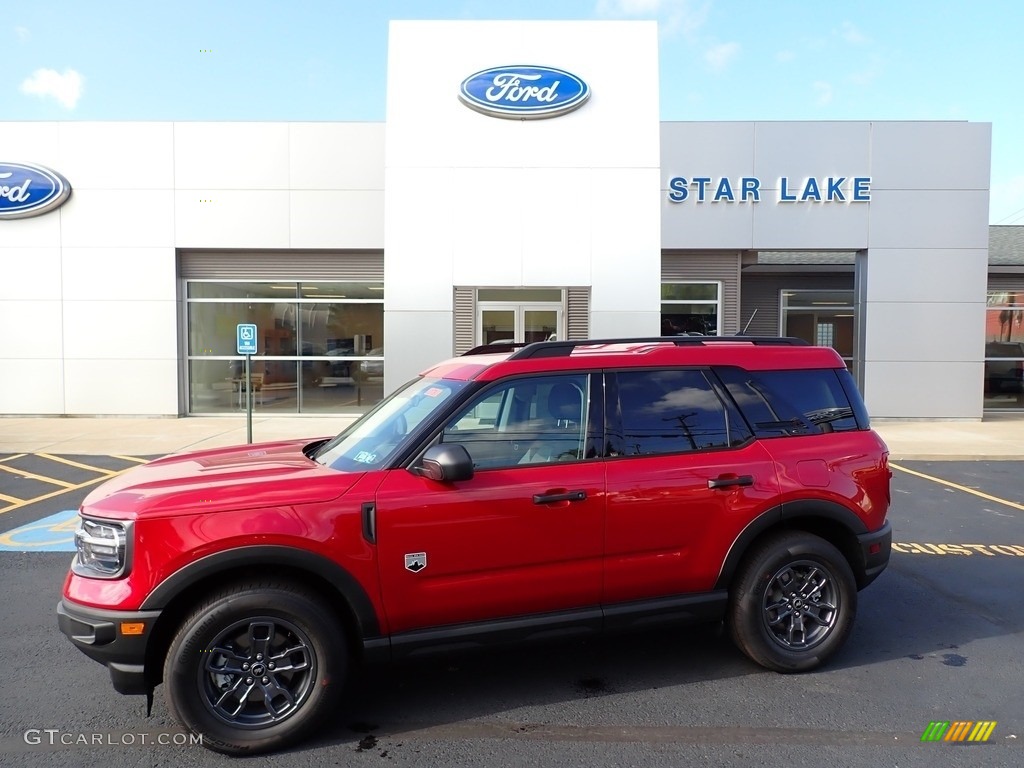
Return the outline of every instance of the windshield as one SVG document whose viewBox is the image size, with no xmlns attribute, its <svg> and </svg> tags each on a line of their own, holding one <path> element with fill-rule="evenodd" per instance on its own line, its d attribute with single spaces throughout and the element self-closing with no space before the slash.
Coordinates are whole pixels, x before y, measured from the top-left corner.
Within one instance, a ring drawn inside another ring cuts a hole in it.
<svg viewBox="0 0 1024 768">
<path fill-rule="evenodd" d="M 343 471 L 365 471 L 384 467 L 396 452 L 406 437 L 425 419 L 435 412 L 456 393 L 466 386 L 465 381 L 431 378 L 421 378 L 412 381 L 388 397 L 335 438 L 318 449 L 311 457 L 321 464 Z"/>
</svg>

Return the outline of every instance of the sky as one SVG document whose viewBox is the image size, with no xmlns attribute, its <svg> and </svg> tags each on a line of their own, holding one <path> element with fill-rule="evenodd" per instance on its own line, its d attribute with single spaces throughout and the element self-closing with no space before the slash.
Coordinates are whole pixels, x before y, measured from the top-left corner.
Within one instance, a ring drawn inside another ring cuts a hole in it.
<svg viewBox="0 0 1024 768">
<path fill-rule="evenodd" d="M 659 23 L 661 120 L 963 120 L 992 124 L 990 224 L 1024 224 L 1024 100 L 1020 95 L 1024 2 L 1016 0 L 450 0 L 179 0 L 161 3 L 150 0 L 0 0 L 0 120 L 179 121 L 384 121 L 388 22 L 401 19 L 656 19 Z"/>
</svg>

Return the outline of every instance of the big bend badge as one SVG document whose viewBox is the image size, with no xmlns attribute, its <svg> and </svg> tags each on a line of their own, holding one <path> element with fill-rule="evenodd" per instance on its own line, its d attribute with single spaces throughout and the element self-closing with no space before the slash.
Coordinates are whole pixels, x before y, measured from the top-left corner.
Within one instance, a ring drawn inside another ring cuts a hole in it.
<svg viewBox="0 0 1024 768">
<path fill-rule="evenodd" d="M 427 562 L 426 552 L 424 552 L 405 554 L 405 566 L 406 570 L 417 573 L 426 568 Z"/>
</svg>

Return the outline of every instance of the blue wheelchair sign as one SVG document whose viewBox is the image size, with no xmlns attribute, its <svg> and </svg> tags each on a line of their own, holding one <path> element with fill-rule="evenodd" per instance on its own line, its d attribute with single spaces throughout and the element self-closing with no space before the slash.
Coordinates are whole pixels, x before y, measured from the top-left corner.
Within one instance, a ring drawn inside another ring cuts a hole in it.
<svg viewBox="0 0 1024 768">
<path fill-rule="evenodd" d="M 243 323 L 237 324 L 237 353 L 243 355 L 253 355 L 257 354 L 257 327 L 255 324 Z"/>
</svg>

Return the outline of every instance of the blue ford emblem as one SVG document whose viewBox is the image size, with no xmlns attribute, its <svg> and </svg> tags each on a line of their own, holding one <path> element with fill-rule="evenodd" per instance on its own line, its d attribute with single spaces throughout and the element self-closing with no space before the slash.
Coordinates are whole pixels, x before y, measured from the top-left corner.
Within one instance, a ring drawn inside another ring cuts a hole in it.
<svg viewBox="0 0 1024 768">
<path fill-rule="evenodd" d="M 9 219 L 36 216 L 57 208 L 67 199 L 71 192 L 70 184 L 64 177 L 52 170 L 39 165 L 23 163 L 0 163 L 0 219 Z"/>
<path fill-rule="evenodd" d="M 580 78 L 566 71 L 549 67 L 516 65 L 490 68 L 471 75 L 462 82 L 460 89 L 460 99 L 469 107 L 490 116 L 513 119 L 528 119 L 554 117 L 570 112 L 583 104 L 589 96 L 589 86 Z"/>
</svg>

